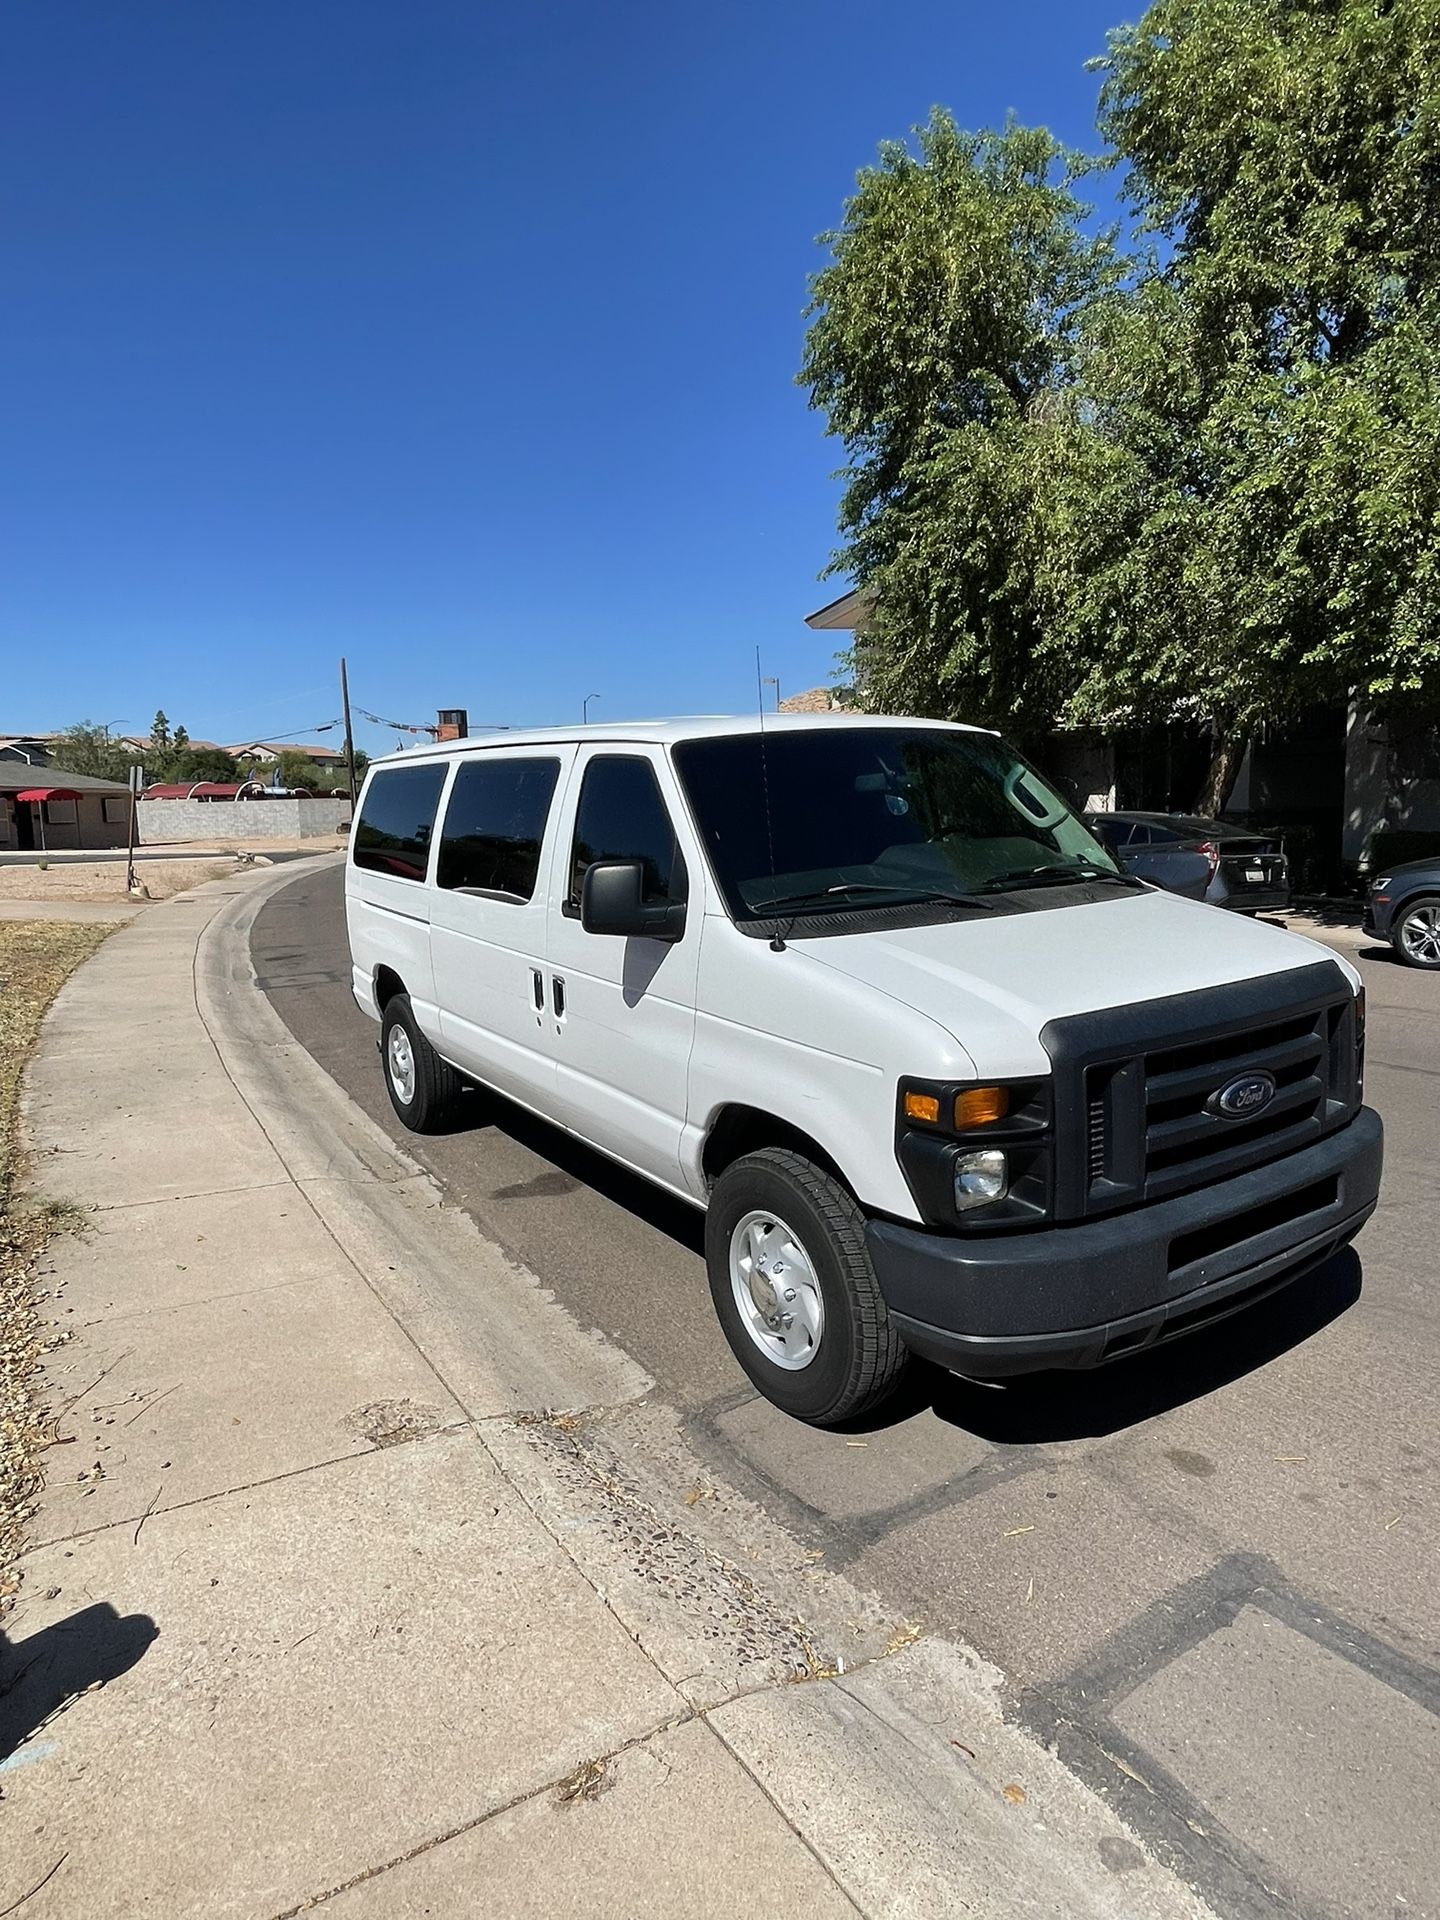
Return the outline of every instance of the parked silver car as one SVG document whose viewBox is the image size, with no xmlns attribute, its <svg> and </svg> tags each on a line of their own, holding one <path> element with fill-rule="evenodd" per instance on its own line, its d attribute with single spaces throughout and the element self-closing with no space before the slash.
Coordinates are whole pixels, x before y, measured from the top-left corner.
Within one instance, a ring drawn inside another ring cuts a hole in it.
<svg viewBox="0 0 1440 1920">
<path fill-rule="evenodd" d="M 1124 870 L 1161 888 L 1244 913 L 1287 911 L 1292 901 L 1289 870 L 1283 846 L 1271 836 L 1251 833 L 1206 817 L 1129 811 L 1089 814 L 1087 822 Z"/>
</svg>

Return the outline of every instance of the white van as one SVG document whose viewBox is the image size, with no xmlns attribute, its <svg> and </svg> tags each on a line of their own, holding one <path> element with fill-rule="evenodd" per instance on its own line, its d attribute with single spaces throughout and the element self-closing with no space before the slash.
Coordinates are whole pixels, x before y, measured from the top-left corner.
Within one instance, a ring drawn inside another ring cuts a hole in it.
<svg viewBox="0 0 1440 1920">
<path fill-rule="evenodd" d="M 975 1378 L 1098 1364 L 1203 1326 L 1281 1287 L 1352 1239 L 1376 1205 L 1383 1149 L 1379 1117 L 1362 1106 L 1363 993 L 1354 970 L 1305 939 L 1152 888 L 1123 874 L 1062 799 L 994 734 L 959 726 L 882 717 L 781 716 L 596 726 L 464 740 L 384 758 L 369 769 L 351 839 L 345 894 L 356 1000 L 380 1024 L 383 1071 L 397 1115 L 417 1132 L 442 1124 L 464 1082 L 495 1089 L 704 1211 L 713 1303 L 738 1360 L 763 1394 L 800 1419 L 831 1424 L 857 1414 L 893 1388 L 912 1352 Z"/>
</svg>

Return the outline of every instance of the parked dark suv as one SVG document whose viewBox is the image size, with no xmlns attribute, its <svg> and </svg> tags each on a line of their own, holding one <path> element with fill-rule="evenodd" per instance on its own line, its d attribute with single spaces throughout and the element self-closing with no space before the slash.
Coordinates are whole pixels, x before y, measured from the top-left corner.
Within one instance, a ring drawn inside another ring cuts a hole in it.
<svg viewBox="0 0 1440 1920">
<path fill-rule="evenodd" d="M 1402 963 L 1426 970 L 1440 970 L 1440 856 L 1386 868 L 1371 884 L 1364 917 L 1365 930 L 1382 939 L 1388 939 Z"/>
<path fill-rule="evenodd" d="M 1248 832 L 1209 818 L 1133 811 L 1090 814 L 1087 822 L 1125 870 L 1157 886 L 1225 908 L 1248 913 L 1287 911 L 1292 902 L 1288 864 L 1282 845 L 1272 837 Z"/>
</svg>

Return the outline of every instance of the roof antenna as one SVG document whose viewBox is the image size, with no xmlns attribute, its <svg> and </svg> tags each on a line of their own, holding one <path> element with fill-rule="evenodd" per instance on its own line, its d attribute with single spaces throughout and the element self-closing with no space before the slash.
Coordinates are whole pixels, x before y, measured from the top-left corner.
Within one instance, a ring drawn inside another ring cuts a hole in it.
<svg viewBox="0 0 1440 1920">
<path fill-rule="evenodd" d="M 755 651 L 761 765 L 762 769 L 762 789 L 771 880 L 773 884 L 777 876 L 773 834 L 773 824 L 768 777 L 768 753 L 765 734 L 764 689 L 760 648 L 757 643 Z M 771 950 L 777 953 L 785 951 L 786 943 L 781 933 L 778 918 L 769 944 Z"/>
</svg>

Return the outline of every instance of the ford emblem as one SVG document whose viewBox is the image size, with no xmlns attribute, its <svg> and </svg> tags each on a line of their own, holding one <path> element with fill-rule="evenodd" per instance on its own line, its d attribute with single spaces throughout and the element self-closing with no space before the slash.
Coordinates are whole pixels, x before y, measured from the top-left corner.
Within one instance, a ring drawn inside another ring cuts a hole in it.
<svg viewBox="0 0 1440 1920">
<path fill-rule="evenodd" d="M 1277 1088 L 1273 1075 L 1266 1071 L 1257 1070 L 1237 1076 L 1212 1093 L 1206 1103 L 1206 1111 L 1224 1118 L 1248 1119 L 1262 1112 L 1274 1098 Z"/>
</svg>

